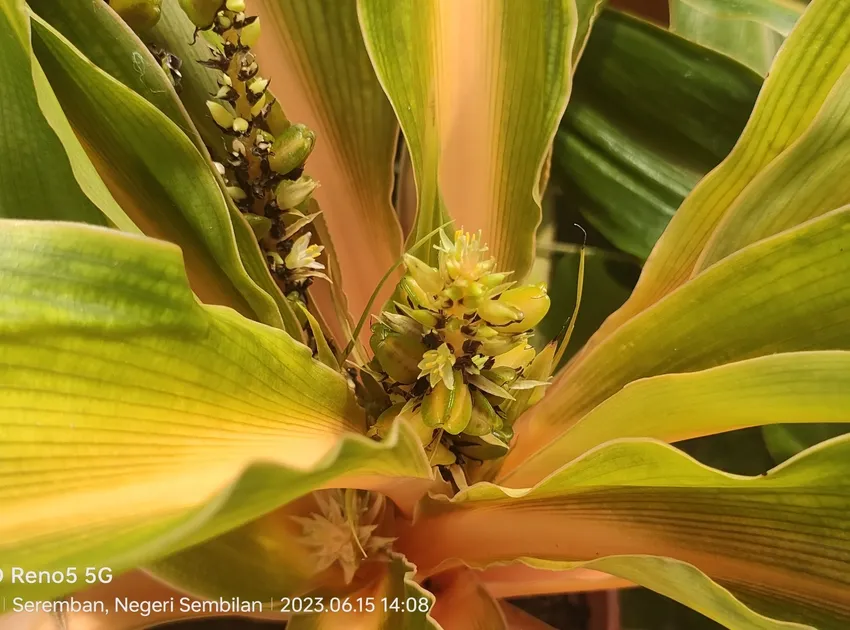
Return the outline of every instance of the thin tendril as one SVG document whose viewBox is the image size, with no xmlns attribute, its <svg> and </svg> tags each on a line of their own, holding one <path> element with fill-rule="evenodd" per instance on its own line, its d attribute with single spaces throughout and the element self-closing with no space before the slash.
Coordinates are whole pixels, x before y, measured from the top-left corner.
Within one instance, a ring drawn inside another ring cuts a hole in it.
<svg viewBox="0 0 850 630">
<path fill-rule="evenodd" d="M 582 231 L 584 236 L 582 245 L 579 254 L 579 265 L 576 298 L 576 302 L 573 313 L 570 319 L 563 338 L 560 343 L 552 363 L 553 369 L 557 368 L 566 351 L 567 346 L 570 340 L 574 330 L 581 303 L 585 272 L 585 261 L 587 237 L 586 231 L 578 224 L 573 224 Z"/>
</svg>

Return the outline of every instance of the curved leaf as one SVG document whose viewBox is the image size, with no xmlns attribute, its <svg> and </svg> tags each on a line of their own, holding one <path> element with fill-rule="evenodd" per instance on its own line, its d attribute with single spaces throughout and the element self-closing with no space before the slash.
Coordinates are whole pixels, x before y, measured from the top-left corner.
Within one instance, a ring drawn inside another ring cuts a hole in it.
<svg viewBox="0 0 850 630">
<path fill-rule="evenodd" d="M 57 132 L 52 128 L 41 109 L 42 105 L 51 111 L 55 122 L 64 115 L 49 102 L 49 91 L 41 80 L 40 68 L 32 55 L 29 20 L 22 0 L 3 0 L 0 4 L 0 69 L 3 79 L 0 83 L 0 195 L 0 217 L 73 220 L 99 225 L 107 225 L 107 220 L 92 199 L 86 196 L 75 176 L 75 169 Z"/>
<path fill-rule="evenodd" d="M 786 424 L 763 426 L 762 431 L 766 446 L 775 462 L 780 463 L 790 458 L 804 450 L 819 443 L 844 434 L 850 432 L 850 423 L 837 423 L 835 424 Z"/>
<path fill-rule="evenodd" d="M 706 467 L 666 444 L 648 440 L 621 440 L 594 449 L 530 489 L 510 489 L 479 483 L 449 500 L 427 499 L 416 522 L 400 539 L 398 546 L 427 576 L 455 559 L 476 567 L 523 558 L 538 566 L 552 568 L 584 566 L 625 578 L 668 595 L 734 629 L 789 627 L 761 617 L 761 613 L 781 620 L 808 623 L 824 629 L 845 627 L 850 619 L 850 542 L 845 531 L 850 508 L 849 475 L 850 439 L 839 438 L 807 452 L 764 476 L 746 477 L 726 474 Z M 728 595 L 725 589 L 745 603 L 746 607 Z"/>
<path fill-rule="evenodd" d="M 694 275 L 745 246 L 799 224 L 850 202 L 850 186 L 845 175 L 850 165 L 850 67 L 836 83 L 817 116 L 799 139 L 769 165 L 742 193 L 726 213 L 695 264 Z"/>
<path fill-rule="evenodd" d="M 58 3 L 51 0 L 27 0 L 27 4 L 46 22 L 65 37 L 83 55 L 102 70 L 144 98 L 164 114 L 200 147 L 198 135 L 167 77 L 142 41 L 112 10 L 106 2 L 91 2 L 87 0 L 64 0 Z"/>
<path fill-rule="evenodd" d="M 725 213 L 749 184 L 778 156 L 798 139 L 811 124 L 836 82 L 850 64 L 850 4 L 845 0 L 813 0 L 782 48 L 762 89 L 751 117 L 736 146 L 724 162 L 702 180 L 681 206 L 649 257 L 638 285 L 627 303 L 605 323 L 590 344 L 599 343 L 626 321 L 682 284 L 690 277 L 700 254 Z"/>
<path fill-rule="evenodd" d="M 845 279 L 850 271 L 850 207 L 826 214 L 803 225 L 747 247 L 709 269 L 634 318 L 599 343 L 587 349 L 557 375 L 543 400 L 519 421 L 517 442 L 508 455 L 504 470 L 508 472 L 603 401 L 634 380 L 667 373 L 693 371 L 774 353 L 810 350 L 850 349 L 850 330 L 844 323 L 850 319 L 850 290 Z"/>
<path fill-rule="evenodd" d="M 721 52 L 740 61 L 762 75 L 767 72 L 776 53 L 784 39 L 783 35 L 765 22 L 776 23 L 787 34 L 806 6 L 782 0 L 745 1 L 736 3 L 706 1 L 670 0 L 670 30 L 693 41 Z M 760 17 L 769 18 L 763 21 Z"/>
<path fill-rule="evenodd" d="M 789 34 L 805 8 L 805 3 L 794 0 L 680 0 L 678 1 L 715 18 L 727 19 L 750 20 L 764 25 L 785 36 Z"/>
<path fill-rule="evenodd" d="M 319 487 L 340 484 L 379 489 L 392 497 L 399 490 L 387 476 L 431 477 L 418 438 L 402 430 L 380 444 L 362 437 L 363 418 L 344 377 L 313 360 L 308 349 L 281 331 L 242 318 L 228 308 L 201 306 L 190 292 L 178 248 L 170 244 L 76 224 L 4 221 L 0 230 L 0 273 L 5 281 L 0 301 L 0 529 L 0 569 L 18 566 L 49 570 L 73 566 L 108 566 L 117 572 L 156 559 L 225 532 Z M 13 584 L 3 581 L 0 592 L 30 598 L 57 597 L 73 587 L 67 584 Z"/>
<path fill-rule="evenodd" d="M 102 173 L 106 173 L 124 208 L 145 233 L 180 244 L 186 257 L 193 288 L 205 302 L 232 305 L 245 314 L 254 313 L 263 321 L 278 327 L 284 326 L 280 313 L 272 298 L 251 280 L 240 261 L 226 201 L 206 159 L 176 125 L 150 103 L 87 60 L 66 39 L 38 17 L 33 17 L 36 52 L 66 112 L 85 143 L 98 156 Z"/>
<path fill-rule="evenodd" d="M 633 586 L 630 582 L 598 571 L 583 569 L 566 570 L 562 571 L 538 568 L 519 563 L 501 566 L 493 566 L 478 572 L 478 577 L 487 590 L 497 599 L 538 595 L 609 590 Z"/>
<path fill-rule="evenodd" d="M 322 183 L 314 195 L 322 208 L 342 273 L 342 284 L 355 319 L 363 311 L 373 290 L 383 275 L 402 254 L 402 234 L 390 200 L 393 183 L 393 162 L 397 146 L 398 126 L 391 107 L 373 71 L 360 34 L 354 0 L 321 0 L 310 2 L 290 2 L 286 0 L 263 0 L 249 5 L 260 17 L 264 32 L 256 47 L 262 73 L 271 79 L 271 85 L 288 116 L 307 125 L 316 132 L 317 142 L 308 164 L 309 173 Z M 388 283 L 376 305 L 384 303 L 392 291 L 394 283 Z"/>
<path fill-rule="evenodd" d="M 661 28 L 622 13 L 605 10 L 598 19 L 574 78 L 574 89 L 555 141 L 553 161 L 556 181 L 578 205 L 586 219 L 620 249 L 645 259 L 677 208 L 696 183 L 729 153 L 747 121 L 762 82 L 759 76 L 722 55 L 696 45 Z"/>
<path fill-rule="evenodd" d="M 539 185 L 542 168 L 569 94 L 572 52 L 577 26 L 576 4 L 563 0 L 546 0 L 530 3 L 518 0 L 455 2 L 418 2 L 414 0 L 358 0 L 361 26 L 373 65 L 399 119 L 409 149 L 418 192 L 417 220 L 409 241 L 414 243 L 443 223 L 445 210 L 458 226 L 473 231 L 480 229 L 502 268 L 515 270 L 520 278 L 530 269 L 534 254 L 534 235 L 541 218 Z M 434 256 L 429 245 L 418 250 L 425 257 Z"/>
<path fill-rule="evenodd" d="M 570 428 L 511 471 L 497 476 L 498 483 L 520 486 L 538 481 L 566 462 L 603 443 L 617 438 L 646 437 L 671 442 L 752 426 L 793 422 L 820 423 L 850 422 L 850 352 L 824 351 L 777 354 L 725 365 L 698 372 L 658 376 L 633 382 L 596 407 Z"/>
</svg>

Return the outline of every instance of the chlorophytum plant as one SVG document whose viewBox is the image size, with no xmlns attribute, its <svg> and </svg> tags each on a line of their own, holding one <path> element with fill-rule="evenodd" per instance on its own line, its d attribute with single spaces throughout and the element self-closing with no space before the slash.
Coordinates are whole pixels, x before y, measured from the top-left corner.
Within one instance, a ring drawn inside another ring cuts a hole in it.
<svg viewBox="0 0 850 630">
<path fill-rule="evenodd" d="M 39 627 L 133 628 L 192 615 L 175 609 L 152 616 L 101 612 L 91 603 L 119 595 L 140 601 L 179 592 L 198 602 L 234 602 L 236 612 L 289 620 L 288 628 L 547 628 L 506 600 L 512 597 L 642 585 L 735 629 L 847 628 L 850 618 L 850 441 L 839 434 L 756 476 L 734 474 L 700 463 L 677 446 L 684 440 L 761 426 L 850 422 L 850 0 L 813 0 L 807 7 L 765 2 L 671 4 L 672 32 L 584 0 L 1 0 L 0 11 L 0 568 L 9 622 Z M 540 277 L 542 199 L 563 174 L 592 201 L 580 222 L 599 231 L 643 268 L 634 290 L 587 341 L 566 354 L 582 310 L 601 289 L 582 254 L 570 289 Z M 640 152 L 641 134 L 614 134 L 617 116 L 649 116 L 670 133 L 666 152 Z M 10 610 L 10 604 L 75 600 L 83 606 L 54 613 Z M 683 125 L 682 104 L 693 101 L 706 114 Z M 743 103 L 746 111 L 730 126 L 722 112 Z M 600 101 L 587 96 L 594 80 L 610 89 Z M 736 45 L 760 33 L 765 37 L 738 57 Z M 15 569 L 35 572 L 37 580 L 8 580 Z M 680 71 L 682 81 L 660 85 L 657 76 Z M 534 332 L 555 316 L 555 333 Z M 743 25 L 734 39 L 721 21 Z M 617 89 L 636 84 L 628 99 Z"/>
</svg>

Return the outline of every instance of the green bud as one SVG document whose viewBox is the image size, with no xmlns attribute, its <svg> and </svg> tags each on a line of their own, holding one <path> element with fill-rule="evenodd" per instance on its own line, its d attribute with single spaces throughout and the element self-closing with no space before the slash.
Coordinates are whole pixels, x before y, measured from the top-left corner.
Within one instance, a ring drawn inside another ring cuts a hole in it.
<svg viewBox="0 0 850 630">
<path fill-rule="evenodd" d="M 233 186 L 227 186 L 226 190 L 231 198 L 235 201 L 241 201 L 246 199 L 247 195 L 243 189 L 239 187 Z"/>
<path fill-rule="evenodd" d="M 318 187 L 319 183 L 310 177 L 305 175 L 294 181 L 290 180 L 285 180 L 281 181 L 276 190 L 276 198 L 278 206 L 282 210 L 294 208 L 309 198 L 313 192 Z"/>
<path fill-rule="evenodd" d="M 262 94 L 266 89 L 269 83 L 269 79 L 262 78 L 256 77 L 251 83 L 248 87 L 249 91 L 256 95 Z"/>
<path fill-rule="evenodd" d="M 427 348 L 417 335 L 401 335 L 393 331 L 387 326 L 383 324 L 377 324 L 372 328 L 373 334 L 370 340 L 370 345 L 383 371 L 392 379 L 403 384 L 412 384 L 418 379 L 420 371 L 418 365 Z"/>
<path fill-rule="evenodd" d="M 553 365 L 554 358 L 557 350 L 557 344 L 553 342 L 548 344 L 544 349 L 540 351 L 531 363 L 525 373 L 526 378 L 533 380 L 545 381 L 550 377 L 556 366 Z M 539 387 L 531 390 L 528 401 L 528 406 L 534 405 L 542 399 L 547 388 Z"/>
<path fill-rule="evenodd" d="M 498 435 L 493 433 L 480 436 L 465 436 L 463 445 L 458 446 L 457 450 L 461 453 L 473 459 L 485 461 L 490 460 L 497 459 L 504 456 L 507 452 L 509 447 L 506 440 L 502 440 Z"/>
<path fill-rule="evenodd" d="M 239 134 L 243 134 L 247 133 L 250 127 L 250 123 L 245 119 L 241 117 L 235 117 L 231 127 L 233 131 Z"/>
<path fill-rule="evenodd" d="M 224 0 L 179 0 L 179 4 L 190 20 L 198 29 L 204 30 L 210 27 L 213 23 L 217 14 L 222 8 L 224 4 Z"/>
<path fill-rule="evenodd" d="M 404 257 L 404 262 L 408 272 L 424 290 L 432 294 L 436 294 L 442 289 L 444 284 L 440 272 L 419 259 L 405 252 Z"/>
<path fill-rule="evenodd" d="M 491 433 L 494 428 L 500 428 L 502 424 L 501 418 L 496 413 L 491 404 L 484 394 L 477 390 L 472 393 L 472 398 L 473 406 L 470 421 L 464 432 L 469 435 L 478 436 L 482 436 Z"/>
<path fill-rule="evenodd" d="M 422 407 L 422 416 L 426 425 L 434 427 L 442 427 L 448 434 L 457 435 L 464 431 L 469 423 L 472 412 L 472 398 L 469 388 L 462 380 L 461 371 L 455 370 L 455 387 L 450 390 L 441 380 L 423 400 Z"/>
<path fill-rule="evenodd" d="M 545 283 L 536 285 L 527 285 L 507 290 L 498 299 L 498 303 L 514 308 L 522 313 L 521 321 L 504 326 L 501 330 L 505 332 L 519 332 L 533 328 L 541 321 L 548 311 L 550 306 L 550 299 L 547 293 Z"/>
<path fill-rule="evenodd" d="M 393 422 L 402 410 L 404 406 L 404 403 L 397 403 L 384 411 L 378 418 L 374 426 L 372 427 L 370 432 L 382 438 L 386 436 L 389 432 Z"/>
<path fill-rule="evenodd" d="M 415 279 L 408 275 L 407 275 L 402 278 L 400 285 L 415 306 L 428 307 L 431 303 L 431 298 L 428 294 L 418 283 Z"/>
<path fill-rule="evenodd" d="M 226 129 L 230 129 L 234 122 L 234 116 L 222 105 L 214 101 L 207 101 L 206 105 L 213 119 L 219 127 Z"/>
<path fill-rule="evenodd" d="M 508 303 L 504 303 L 499 300 L 487 300 L 478 305 L 477 310 L 479 316 L 490 324 L 498 326 L 503 326 L 523 319 L 523 312 Z"/>
<path fill-rule="evenodd" d="M 520 345 L 525 343 L 526 339 L 517 339 L 513 337 L 500 337 L 489 340 L 483 341 L 478 352 L 487 356 L 498 356 L 511 350 Z"/>
<path fill-rule="evenodd" d="M 243 27 L 240 34 L 240 40 L 243 46 L 252 47 L 256 44 L 259 39 L 261 31 L 260 20 L 258 16 L 257 19 L 251 23 Z"/>
<path fill-rule="evenodd" d="M 280 174 L 286 174 L 303 164 L 312 151 L 315 141 L 315 135 L 307 126 L 300 124 L 293 124 L 284 131 L 275 141 L 272 148 L 272 153 L 269 157 L 269 166 L 276 172 Z"/>
<path fill-rule="evenodd" d="M 514 348 L 498 356 L 495 361 L 494 367 L 507 367 L 515 369 L 523 369 L 534 359 L 536 353 L 533 347 L 529 345 L 519 345 Z"/>
<path fill-rule="evenodd" d="M 244 12 L 246 9 L 246 5 L 245 0 L 226 0 L 225 7 L 226 5 L 227 10 L 237 13 Z"/>
<path fill-rule="evenodd" d="M 252 229 L 257 239 L 260 240 L 269 234 L 272 224 L 271 220 L 264 216 L 251 213 L 246 213 L 244 216 L 249 225 Z"/>
<path fill-rule="evenodd" d="M 513 273 L 511 271 L 506 273 L 491 273 L 486 275 L 480 279 L 481 284 L 488 289 L 492 289 L 504 283 L 508 277 Z"/>
<path fill-rule="evenodd" d="M 381 318 L 382 322 L 386 323 L 395 333 L 404 334 L 417 335 L 421 336 L 423 333 L 422 327 L 414 320 L 404 315 L 395 313 L 383 312 Z"/>
<path fill-rule="evenodd" d="M 148 30 L 156 25 L 160 18 L 162 0 L 111 0 L 110 6 L 127 24 L 132 29 L 137 32 Z"/>
<path fill-rule="evenodd" d="M 409 317 L 427 329 L 435 328 L 439 322 L 438 317 L 433 313 L 424 309 L 413 309 L 405 305 L 398 302 L 394 302 L 396 307 Z"/>
</svg>

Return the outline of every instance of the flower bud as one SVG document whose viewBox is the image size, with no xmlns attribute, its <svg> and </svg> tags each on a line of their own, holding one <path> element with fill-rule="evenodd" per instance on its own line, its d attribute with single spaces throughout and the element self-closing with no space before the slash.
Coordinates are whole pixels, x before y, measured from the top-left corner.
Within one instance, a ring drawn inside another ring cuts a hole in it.
<svg viewBox="0 0 850 630">
<path fill-rule="evenodd" d="M 507 290 L 499 297 L 498 302 L 519 310 L 522 314 L 521 321 L 509 324 L 500 329 L 505 332 L 519 332 L 533 328 L 541 321 L 548 311 L 550 306 L 550 301 L 544 284 L 527 285 Z"/>
<path fill-rule="evenodd" d="M 227 10 L 237 13 L 246 11 L 246 5 L 245 0 L 226 0 L 225 7 L 226 5 Z"/>
<path fill-rule="evenodd" d="M 396 307 L 409 317 L 420 324 L 426 329 L 431 329 L 436 327 L 439 322 L 438 317 L 433 313 L 424 309 L 413 309 L 405 305 L 398 302 L 394 302 Z"/>
<path fill-rule="evenodd" d="M 491 404 L 484 394 L 477 390 L 472 393 L 472 399 L 473 405 L 470 421 L 464 432 L 469 435 L 478 436 L 486 435 L 492 432 L 494 428 L 499 428 L 503 425 L 501 419 L 496 413 Z"/>
<path fill-rule="evenodd" d="M 516 347 L 498 356 L 495 361 L 494 367 L 508 367 L 516 369 L 524 369 L 535 357 L 535 349 L 529 345 L 523 344 Z"/>
<path fill-rule="evenodd" d="M 472 412 L 472 398 L 468 386 L 462 382 L 462 376 L 460 371 L 455 371 L 455 387 L 450 390 L 442 380 L 423 400 L 422 407 L 422 415 L 425 425 L 442 428 L 448 433 L 456 435 L 464 431 L 469 423 Z"/>
<path fill-rule="evenodd" d="M 478 305 L 477 310 L 480 317 L 492 325 L 503 326 L 523 319 L 523 312 L 517 308 L 508 303 L 504 303 L 500 300 L 487 300 Z"/>
<path fill-rule="evenodd" d="M 246 199 L 247 195 L 243 189 L 239 187 L 235 186 L 227 186 L 226 190 L 229 196 L 235 201 L 242 201 Z"/>
<path fill-rule="evenodd" d="M 249 225 L 253 231 L 257 239 L 260 240 L 269 234 L 272 224 L 271 220 L 264 216 L 251 213 L 246 213 L 244 216 Z"/>
<path fill-rule="evenodd" d="M 383 371 L 395 381 L 405 384 L 413 384 L 418 378 L 420 373 L 418 365 L 427 348 L 417 335 L 401 335 L 393 331 L 384 324 L 377 324 L 372 328 L 373 332 L 370 344 Z"/>
<path fill-rule="evenodd" d="M 294 181 L 290 180 L 285 180 L 281 181 L 276 190 L 276 199 L 279 209 L 284 210 L 294 208 L 309 198 L 312 193 L 318 187 L 319 183 L 310 177 L 305 175 Z"/>
<path fill-rule="evenodd" d="M 443 287 L 443 280 L 438 270 L 428 265 L 419 259 L 409 254 L 404 254 L 404 262 L 408 272 L 424 290 L 432 294 L 438 293 Z"/>
<path fill-rule="evenodd" d="M 110 4 L 112 8 L 127 24 L 132 29 L 137 32 L 148 30 L 156 25 L 160 18 L 162 0 L 112 0 Z"/>
<path fill-rule="evenodd" d="M 420 286 L 416 280 L 409 275 L 405 275 L 400 282 L 401 286 L 411 301 L 415 306 L 426 307 L 430 306 L 432 301 L 431 296 Z"/>
<path fill-rule="evenodd" d="M 254 21 L 246 25 L 241 29 L 240 38 L 242 45 L 250 48 L 256 44 L 260 37 L 261 29 L 259 16 Z"/>
<path fill-rule="evenodd" d="M 272 148 L 272 153 L 268 158 L 271 169 L 280 174 L 286 174 L 303 164 L 312 151 L 315 141 L 315 135 L 307 126 L 300 124 L 293 124 L 284 131 L 276 140 Z"/>
<path fill-rule="evenodd" d="M 241 135 L 245 134 L 249 131 L 250 127 L 250 123 L 245 119 L 241 117 L 236 117 L 233 121 L 231 129 L 236 133 Z"/>
<path fill-rule="evenodd" d="M 483 341 L 479 349 L 479 353 L 489 356 L 495 357 L 507 352 L 525 343 L 526 339 L 517 339 L 513 337 L 498 337 L 496 338 Z"/>
<path fill-rule="evenodd" d="M 222 105 L 214 101 L 207 101 L 206 105 L 213 119 L 219 127 L 226 129 L 230 129 L 234 122 L 234 116 Z"/>
<path fill-rule="evenodd" d="M 204 30 L 210 27 L 213 23 L 217 14 L 222 8 L 224 4 L 224 0 L 179 0 L 179 4 L 190 20 L 198 29 Z"/>
</svg>

